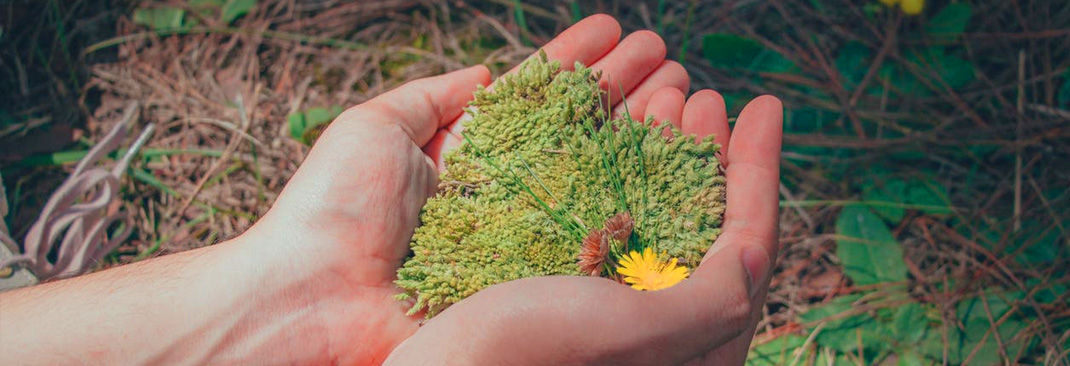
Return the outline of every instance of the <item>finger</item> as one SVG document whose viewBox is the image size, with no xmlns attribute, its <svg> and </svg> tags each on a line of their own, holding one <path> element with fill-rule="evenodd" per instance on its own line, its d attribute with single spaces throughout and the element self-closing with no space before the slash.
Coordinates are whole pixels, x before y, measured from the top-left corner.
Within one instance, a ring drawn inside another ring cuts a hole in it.
<svg viewBox="0 0 1070 366">
<path fill-rule="evenodd" d="M 438 172 L 446 171 L 442 154 L 452 148 L 450 145 L 454 143 L 456 139 L 450 134 L 448 130 L 443 129 L 439 129 L 432 138 L 422 149 L 427 156 L 435 163 L 435 167 Z"/>
<path fill-rule="evenodd" d="M 541 48 L 546 54 L 548 59 L 552 61 L 560 61 L 563 70 L 573 70 L 575 62 L 580 62 L 586 65 L 590 65 L 600 59 L 616 46 L 620 38 L 622 30 L 620 25 L 615 18 L 605 14 L 597 14 L 588 17 L 568 28 Z M 519 65 L 510 70 L 507 74 L 514 73 L 519 70 Z M 529 57 L 536 57 L 536 54 Z"/>
<path fill-rule="evenodd" d="M 649 31 L 638 31 L 628 36 L 610 52 L 590 67 L 603 73 L 599 81 L 600 87 L 608 92 L 610 105 L 613 106 L 622 99 L 621 95 L 627 95 L 643 80 L 663 62 L 666 51 L 665 42 L 656 34 Z"/>
<path fill-rule="evenodd" d="M 752 325 L 756 301 L 763 298 L 770 268 L 777 249 L 777 238 L 779 167 L 782 125 L 782 107 L 780 101 L 769 95 L 753 100 L 740 114 L 728 154 L 733 163 L 727 166 L 727 209 L 724 231 L 699 266 L 686 281 L 667 290 L 656 292 L 650 306 L 668 314 L 658 320 L 666 326 L 681 332 L 681 336 L 667 337 L 680 345 L 682 353 L 694 352 L 680 360 L 690 359 L 744 334 Z"/>
<path fill-rule="evenodd" d="M 683 133 L 696 135 L 699 140 L 713 134 L 715 138 L 715 143 L 720 144 L 721 159 L 722 163 L 728 160 L 724 158 L 729 145 L 730 131 L 727 120 L 725 104 L 722 95 L 712 90 L 706 89 L 698 92 L 691 96 L 684 107 L 682 129 Z"/>
<path fill-rule="evenodd" d="M 479 65 L 438 76 L 416 80 L 403 85 L 344 112 L 353 116 L 338 119 L 390 124 L 396 125 L 406 132 L 413 142 L 422 147 L 430 141 L 439 128 L 456 119 L 462 112 L 463 107 L 471 100 L 478 85 L 487 85 L 490 81 L 490 72 L 485 66 Z"/>
<path fill-rule="evenodd" d="M 681 125 L 681 121 L 685 100 L 685 96 L 683 92 L 673 87 L 667 87 L 659 90 L 653 94 L 649 101 L 646 111 L 646 116 L 654 118 L 653 126 L 658 126 L 663 123 L 668 122 L 678 127 Z"/>
<path fill-rule="evenodd" d="M 723 233 L 716 242 L 713 256 L 720 256 L 719 251 L 737 247 L 757 254 L 741 260 L 753 279 L 752 290 L 752 304 L 763 304 L 767 294 L 769 273 L 778 250 L 777 228 L 778 224 L 778 211 L 779 163 L 782 129 L 782 106 L 779 100 L 770 96 L 762 96 L 750 102 L 743 110 L 737 121 L 726 158 L 729 162 L 726 172 L 728 192 L 726 218 Z M 761 307 L 755 305 L 748 317 L 750 323 L 748 328 L 737 337 L 707 355 L 705 365 L 742 364 L 746 357 L 755 329 L 755 325 L 760 315 Z M 703 263 L 700 270 L 711 265 Z"/>
<path fill-rule="evenodd" d="M 782 104 L 777 98 L 770 96 L 760 96 L 749 103 L 738 117 L 727 154 L 728 161 L 726 170 L 727 194 L 725 221 L 723 227 L 724 233 L 735 233 L 752 243 L 761 243 L 769 253 L 776 253 L 778 211 L 779 213 L 779 169 L 782 127 Z"/>
<path fill-rule="evenodd" d="M 678 63 L 674 61 L 666 60 L 645 79 L 614 108 L 613 115 L 618 116 L 626 112 L 635 119 L 646 114 L 646 109 L 650 99 L 656 91 L 666 87 L 672 87 L 677 89 L 684 93 L 688 93 L 690 86 L 690 80 L 687 71 Z M 611 92 L 620 92 L 611 90 Z"/>
</svg>

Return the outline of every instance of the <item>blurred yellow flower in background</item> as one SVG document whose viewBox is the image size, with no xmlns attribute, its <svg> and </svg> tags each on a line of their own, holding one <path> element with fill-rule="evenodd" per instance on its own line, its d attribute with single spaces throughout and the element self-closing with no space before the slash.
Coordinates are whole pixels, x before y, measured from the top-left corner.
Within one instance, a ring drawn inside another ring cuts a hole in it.
<svg viewBox="0 0 1070 366">
<path fill-rule="evenodd" d="M 921 13 L 924 7 L 924 0 L 879 0 L 879 2 L 889 7 L 895 7 L 897 4 L 903 12 L 908 15 L 917 15 Z"/>
</svg>

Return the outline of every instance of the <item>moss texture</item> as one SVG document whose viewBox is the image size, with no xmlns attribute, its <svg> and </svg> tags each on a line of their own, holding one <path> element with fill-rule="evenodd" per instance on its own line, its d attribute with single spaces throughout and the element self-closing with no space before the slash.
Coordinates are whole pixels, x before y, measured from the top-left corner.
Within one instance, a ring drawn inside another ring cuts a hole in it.
<svg viewBox="0 0 1070 366">
<path fill-rule="evenodd" d="M 608 218 L 625 211 L 633 217 L 635 228 L 628 243 L 615 242 L 610 254 L 651 247 L 693 269 L 719 234 L 724 210 L 725 188 L 721 166 L 715 155 L 719 148 L 709 137 L 698 142 L 669 126 L 655 127 L 625 117 L 609 121 L 600 105 L 605 92 L 600 91 L 595 73 L 578 63 L 574 71 L 560 70 L 560 65 L 541 56 L 528 60 L 517 74 L 503 77 L 491 90 L 478 90 L 468 112 L 473 118 L 465 123 L 465 145 L 446 155 L 447 172 L 442 175 L 438 191 L 425 205 L 411 244 L 413 254 L 398 272 L 397 284 L 405 291 L 397 298 L 414 302 L 411 313 L 427 310 L 428 317 L 488 286 L 520 278 L 550 275 L 582 275 L 576 261 L 584 238 L 590 231 L 600 229 Z M 602 275 L 613 277 L 611 266 Z"/>
</svg>

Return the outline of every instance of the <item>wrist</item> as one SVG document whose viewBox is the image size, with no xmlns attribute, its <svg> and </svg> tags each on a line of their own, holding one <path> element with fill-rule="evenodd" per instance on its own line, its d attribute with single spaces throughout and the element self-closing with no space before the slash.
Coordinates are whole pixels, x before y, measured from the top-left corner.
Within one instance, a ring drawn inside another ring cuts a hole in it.
<svg viewBox="0 0 1070 366">
<path fill-rule="evenodd" d="M 293 363 L 316 363 L 328 355 L 321 345 L 326 344 L 325 323 L 309 290 L 307 276 L 291 265 L 290 261 L 278 246 L 285 239 L 258 234 L 257 230 L 251 230 L 233 240 L 213 246 L 212 261 L 206 270 L 207 276 L 223 284 L 211 292 L 216 300 L 206 300 L 206 305 L 222 309 L 226 312 L 215 319 L 208 333 L 216 336 L 212 357 L 204 362 L 210 364 L 267 364 L 284 360 Z"/>
</svg>

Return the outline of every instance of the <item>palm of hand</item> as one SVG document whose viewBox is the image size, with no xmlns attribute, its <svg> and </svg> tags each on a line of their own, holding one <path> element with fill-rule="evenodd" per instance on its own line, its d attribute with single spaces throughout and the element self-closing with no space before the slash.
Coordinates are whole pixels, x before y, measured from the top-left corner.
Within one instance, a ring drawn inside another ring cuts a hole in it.
<svg viewBox="0 0 1070 366">
<path fill-rule="evenodd" d="M 447 310 L 417 334 L 421 317 L 405 316 L 406 304 L 394 300 L 396 271 L 409 251 L 408 245 L 422 205 L 434 191 L 441 152 L 459 144 L 457 118 L 476 85 L 490 82 L 486 68 L 474 68 L 411 83 L 344 112 L 325 132 L 267 216 L 253 229 L 278 241 L 296 244 L 283 247 L 281 257 L 289 257 L 284 273 L 305 275 L 308 279 L 280 294 L 289 301 L 307 302 L 308 314 L 318 325 L 320 356 L 345 364 L 380 363 L 399 344 L 414 334 L 391 360 L 416 364 L 415 359 L 443 361 L 449 351 L 443 338 L 464 337 L 483 352 L 467 355 L 470 362 L 493 362 L 499 350 L 509 352 L 511 341 L 528 340 L 533 359 L 543 357 L 541 362 L 589 359 L 665 363 L 664 352 L 647 352 L 643 358 L 615 351 L 631 349 L 666 350 L 682 347 L 708 349 L 731 340 L 728 349 L 672 355 L 672 360 L 705 359 L 734 360 L 744 356 L 750 335 L 734 337 L 750 324 L 751 308 L 734 304 L 748 304 L 746 278 L 729 278 L 743 294 L 723 295 L 725 285 L 714 286 L 696 271 L 689 290 L 642 294 L 600 278 L 537 278 L 491 287 Z M 625 90 L 629 113 L 675 123 L 687 133 L 703 135 L 714 133 L 729 155 L 742 166 L 773 165 L 773 224 L 742 221 L 741 235 L 771 241 L 764 229 L 775 226 L 775 155 L 779 148 L 779 126 L 774 130 L 776 145 L 757 148 L 764 155 L 756 159 L 743 152 L 738 159 L 727 147 L 729 131 L 722 101 L 716 93 L 700 92 L 684 104 L 689 81 L 681 65 L 664 60 L 665 46 L 658 37 L 648 32 L 635 33 L 617 44 L 621 28 L 610 18 L 596 15 L 567 30 L 544 48 L 551 59 L 570 65 L 577 60 L 604 72 L 602 82 L 607 90 Z M 739 331 L 691 338 L 689 346 L 673 343 L 680 334 L 709 333 L 709 322 L 693 322 L 696 318 L 725 321 L 694 309 L 684 311 L 672 321 L 654 317 L 631 324 L 644 330 L 640 337 L 625 338 L 612 334 L 628 324 L 606 323 L 676 303 L 693 291 L 721 292 L 730 308 L 719 312 L 743 323 Z M 764 212 L 734 212 L 730 209 L 726 231 L 734 214 L 744 219 L 768 214 Z M 773 100 L 755 114 L 779 113 L 779 104 Z M 517 306 L 542 302 L 517 317 Z M 753 192 L 734 192 L 729 188 L 729 208 L 734 195 L 753 195 Z M 486 327 L 496 319 L 509 327 Z M 622 306 L 604 306 L 609 298 Z M 767 189 L 768 184 L 754 183 L 756 189 Z M 568 299 L 560 294 L 584 294 Z M 294 248 L 297 243 L 308 243 L 308 247 Z M 559 351 L 552 354 L 539 352 L 546 349 Z M 650 347 L 635 348 L 637 341 Z M 587 331 L 571 331 L 580 326 Z"/>
</svg>

